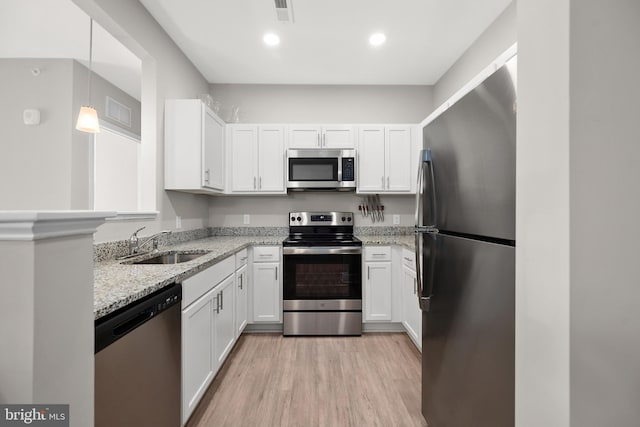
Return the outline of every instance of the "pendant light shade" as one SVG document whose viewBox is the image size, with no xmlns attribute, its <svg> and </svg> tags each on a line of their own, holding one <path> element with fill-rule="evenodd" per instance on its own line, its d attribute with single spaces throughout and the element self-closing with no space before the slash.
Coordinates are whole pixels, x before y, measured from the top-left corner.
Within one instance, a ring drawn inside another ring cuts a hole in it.
<svg viewBox="0 0 640 427">
<path fill-rule="evenodd" d="M 100 133 L 99 123 L 98 119 L 97 112 L 93 107 L 89 106 L 82 106 L 79 113 L 76 125 L 76 129 L 84 132 L 93 133 Z"/>
<path fill-rule="evenodd" d="M 91 106 L 91 87 L 92 65 L 92 51 L 93 21 L 91 17 L 90 19 L 89 55 L 88 87 L 88 103 L 89 105 L 81 107 L 76 124 L 76 129 L 88 133 L 100 133 L 100 128 L 96 109 Z"/>
</svg>

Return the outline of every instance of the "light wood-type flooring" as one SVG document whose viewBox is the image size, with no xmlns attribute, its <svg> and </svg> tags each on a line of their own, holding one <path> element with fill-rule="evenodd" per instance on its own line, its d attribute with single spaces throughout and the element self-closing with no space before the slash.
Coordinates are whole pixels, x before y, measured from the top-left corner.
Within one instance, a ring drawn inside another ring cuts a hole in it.
<svg viewBox="0 0 640 427">
<path fill-rule="evenodd" d="M 420 407 L 421 379 L 420 354 L 406 335 L 399 333 L 369 333 L 359 337 L 287 337 L 271 334 L 246 334 L 242 336 L 188 422 L 187 427 L 242 426 L 312 427 L 319 426 L 333 427 L 362 426 L 426 426 Z"/>
</svg>

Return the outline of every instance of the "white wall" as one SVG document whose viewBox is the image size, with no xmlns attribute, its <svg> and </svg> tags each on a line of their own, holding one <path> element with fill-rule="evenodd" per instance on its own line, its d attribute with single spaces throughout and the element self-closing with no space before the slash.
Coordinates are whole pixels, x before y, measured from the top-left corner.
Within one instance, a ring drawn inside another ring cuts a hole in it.
<svg viewBox="0 0 640 427">
<path fill-rule="evenodd" d="M 250 214 L 250 226 L 268 226 L 289 227 L 287 212 L 304 211 L 340 211 L 355 212 L 355 226 L 366 226 L 377 225 L 392 226 L 392 214 L 401 215 L 401 226 L 413 226 L 414 197 L 410 196 L 387 195 L 381 194 L 381 200 L 384 206 L 385 222 L 373 224 L 369 218 L 363 218 L 358 211 L 358 206 L 363 198 L 351 193 L 293 193 L 288 196 L 243 196 L 238 197 L 234 196 L 213 198 L 210 207 L 209 225 L 219 227 L 224 226 L 243 227 L 243 214 Z"/>
<path fill-rule="evenodd" d="M 0 209 L 87 209 L 91 206 L 90 175 L 92 159 L 91 154 L 92 135 L 75 130 L 75 122 L 80 106 L 87 104 L 87 69 L 72 59 L 0 59 L 0 90 L 5 100 L 0 107 L 0 123 L 3 155 L 0 159 Z M 100 77 L 95 75 L 92 80 L 94 91 L 92 98 L 100 116 L 104 117 L 104 101 L 107 94 L 132 106 L 134 121 L 133 131 L 139 133 L 140 103 Z M 28 126 L 23 123 L 22 113 L 25 108 L 39 109 L 41 113 L 41 124 Z M 34 76 L 30 70 L 40 68 L 40 75 Z"/>
<path fill-rule="evenodd" d="M 160 212 L 156 220 L 130 221 L 111 221 L 99 228 L 95 238 L 97 242 L 126 239 L 136 228 L 143 226 L 148 227 L 141 235 L 147 235 L 157 231 L 166 229 L 175 230 L 175 215 L 181 215 L 183 229 L 192 229 L 208 226 L 208 197 L 174 192 L 165 192 L 163 180 L 164 108 L 164 100 L 170 98 L 197 98 L 199 94 L 209 92 L 209 86 L 205 79 L 138 1 L 122 0 L 72 0 L 86 12 L 92 16 L 130 50 L 142 59 L 142 155 L 145 165 L 143 171 L 143 206 L 153 206 Z"/>
<path fill-rule="evenodd" d="M 640 114 L 640 87 L 637 80 L 640 67 L 640 3 L 636 0 L 610 0 L 604 8 L 600 0 L 571 1 L 569 22 L 570 32 L 570 168 L 570 271 L 571 425 L 576 427 L 631 426 L 640 424 L 640 331 L 640 265 L 638 261 L 640 234 L 640 167 L 640 132 L 637 124 Z"/>
<path fill-rule="evenodd" d="M 319 85 L 253 85 L 231 84 L 211 84 L 211 96 L 222 103 L 220 115 L 225 120 L 229 119 L 231 106 L 240 106 L 240 120 L 244 123 L 420 123 L 433 109 L 432 86 L 421 86 Z"/>
<path fill-rule="evenodd" d="M 141 106 L 140 102 L 113 84 L 93 72 L 91 79 L 91 104 L 96 110 L 100 119 L 120 127 L 136 135 L 140 135 L 141 131 Z M 131 109 L 131 118 L 132 126 L 128 127 L 106 116 L 106 96 L 110 97 Z M 85 66 L 78 62 L 74 62 L 74 81 L 79 83 L 75 89 L 78 99 L 86 106 L 88 98 L 87 86 L 88 70 Z"/>
<path fill-rule="evenodd" d="M 0 147 L 2 151 L 0 158 L 0 209 L 71 209 L 72 190 L 70 173 L 72 158 L 71 138 L 73 126 L 71 122 L 72 65 L 73 61 L 69 59 L 0 59 L 0 91 L 2 98 L 0 105 Z M 23 124 L 22 111 L 27 108 L 39 109 L 41 114 L 41 124 L 28 126 Z M 41 68 L 40 76 L 32 75 L 31 70 L 36 67 Z"/>
<path fill-rule="evenodd" d="M 518 4 L 518 85 L 516 219 L 516 423 L 518 427 L 541 426 L 554 427 L 569 426 L 569 350 L 570 258 L 569 152 L 570 142 L 569 115 L 570 104 L 569 95 L 569 6 L 570 0 L 520 0 Z"/>
<path fill-rule="evenodd" d="M 465 52 L 447 71 L 438 81 L 434 87 L 433 93 L 434 107 L 439 106 L 501 54 L 517 41 L 517 21 L 516 17 L 517 1 L 514 0 Z"/>
<path fill-rule="evenodd" d="M 602 2 L 591 0 L 520 0 L 518 5 L 519 51 L 517 255 L 517 347 L 516 406 L 517 426 L 636 426 L 640 417 L 639 331 L 640 317 L 637 302 L 640 297 L 638 255 L 640 204 L 638 193 L 640 174 L 636 159 L 640 158 L 637 121 L 640 111 L 640 89 L 637 84 L 640 53 L 636 45 L 640 37 L 640 3 L 634 0 L 614 0 L 602 8 Z"/>
</svg>

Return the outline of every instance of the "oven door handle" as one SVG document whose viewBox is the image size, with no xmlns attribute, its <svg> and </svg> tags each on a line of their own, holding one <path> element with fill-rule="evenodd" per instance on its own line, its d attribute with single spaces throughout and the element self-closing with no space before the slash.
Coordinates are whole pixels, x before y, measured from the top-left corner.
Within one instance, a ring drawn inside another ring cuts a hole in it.
<svg viewBox="0 0 640 427">
<path fill-rule="evenodd" d="M 362 254 L 362 247 L 356 246 L 317 246 L 315 247 L 283 247 L 283 255 L 353 255 Z"/>
</svg>

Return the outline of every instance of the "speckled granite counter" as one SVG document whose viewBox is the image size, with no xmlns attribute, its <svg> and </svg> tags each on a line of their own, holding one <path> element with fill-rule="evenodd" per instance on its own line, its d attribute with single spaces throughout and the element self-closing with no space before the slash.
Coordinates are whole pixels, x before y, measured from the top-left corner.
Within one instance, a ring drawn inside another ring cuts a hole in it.
<svg viewBox="0 0 640 427">
<path fill-rule="evenodd" d="M 210 252 L 194 260 L 178 264 L 162 265 L 133 265 L 114 260 L 108 261 L 96 262 L 94 269 L 94 315 L 96 319 L 100 318 L 122 307 L 172 283 L 181 281 L 214 264 L 244 248 L 253 245 L 280 245 L 286 236 L 282 235 L 270 236 L 227 236 L 211 237 L 161 248 L 161 253 L 168 250 L 193 251 L 206 250 Z"/>
<path fill-rule="evenodd" d="M 94 315 L 96 319 L 100 318 L 141 298 L 172 283 L 179 282 L 214 264 L 246 247 L 254 245 L 280 245 L 287 235 L 252 235 L 248 236 L 216 236 L 163 247 L 160 252 L 172 250 L 189 251 L 197 251 L 206 250 L 210 252 L 194 260 L 178 264 L 170 264 L 138 265 L 126 264 L 127 260 L 121 261 L 113 260 L 96 262 L 94 270 Z M 364 245 L 399 245 L 408 249 L 414 249 L 414 235 L 396 235 L 358 234 Z"/>
<path fill-rule="evenodd" d="M 403 247 L 407 249 L 414 250 L 415 244 L 415 238 L 413 234 L 405 235 L 356 235 L 362 241 L 364 245 L 398 245 Z"/>
</svg>

